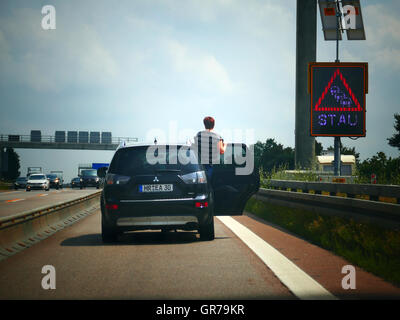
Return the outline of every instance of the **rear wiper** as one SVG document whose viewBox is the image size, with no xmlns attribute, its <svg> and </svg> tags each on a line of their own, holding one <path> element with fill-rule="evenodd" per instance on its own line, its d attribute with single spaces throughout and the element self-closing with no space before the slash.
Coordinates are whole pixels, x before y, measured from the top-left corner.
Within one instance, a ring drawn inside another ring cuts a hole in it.
<svg viewBox="0 0 400 320">
<path fill-rule="evenodd" d="M 156 169 L 155 172 L 179 172 L 182 170 L 176 169 Z"/>
</svg>

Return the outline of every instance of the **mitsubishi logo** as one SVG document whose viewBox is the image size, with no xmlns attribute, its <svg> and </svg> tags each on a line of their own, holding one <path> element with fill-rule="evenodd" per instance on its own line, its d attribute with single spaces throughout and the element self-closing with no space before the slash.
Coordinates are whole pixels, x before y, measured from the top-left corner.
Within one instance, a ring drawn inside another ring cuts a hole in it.
<svg viewBox="0 0 400 320">
<path fill-rule="evenodd" d="M 156 175 L 153 181 L 154 182 L 159 182 L 159 180 Z"/>
</svg>

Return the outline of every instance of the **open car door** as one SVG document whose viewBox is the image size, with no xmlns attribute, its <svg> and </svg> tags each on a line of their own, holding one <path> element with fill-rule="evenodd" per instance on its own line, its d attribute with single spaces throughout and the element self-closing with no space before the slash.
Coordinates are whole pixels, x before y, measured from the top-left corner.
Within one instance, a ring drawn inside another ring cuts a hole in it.
<svg viewBox="0 0 400 320">
<path fill-rule="evenodd" d="M 245 206 L 250 197 L 256 193 L 259 189 L 260 183 L 259 171 L 254 166 L 254 153 L 244 144 L 240 143 L 238 144 L 228 144 L 224 155 L 221 155 L 221 159 L 220 164 L 214 164 L 213 167 L 211 184 L 214 192 L 214 215 L 218 216 L 227 215 L 242 215 Z"/>
</svg>

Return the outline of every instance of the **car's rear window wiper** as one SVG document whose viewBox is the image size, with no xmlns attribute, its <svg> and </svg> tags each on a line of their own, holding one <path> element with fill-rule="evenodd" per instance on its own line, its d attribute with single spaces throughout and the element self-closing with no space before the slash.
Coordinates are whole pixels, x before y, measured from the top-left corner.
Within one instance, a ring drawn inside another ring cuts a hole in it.
<svg viewBox="0 0 400 320">
<path fill-rule="evenodd" d="M 182 170 L 178 169 L 156 169 L 155 172 L 179 172 Z"/>
</svg>

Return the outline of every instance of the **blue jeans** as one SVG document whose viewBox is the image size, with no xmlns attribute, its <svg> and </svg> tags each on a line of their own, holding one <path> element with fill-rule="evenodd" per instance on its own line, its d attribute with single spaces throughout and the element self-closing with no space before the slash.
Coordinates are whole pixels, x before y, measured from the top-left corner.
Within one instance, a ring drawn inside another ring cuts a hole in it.
<svg viewBox="0 0 400 320">
<path fill-rule="evenodd" d="M 212 165 L 208 164 L 204 164 L 204 167 L 206 171 L 207 179 L 207 180 L 211 182 L 212 173 L 213 169 Z"/>
</svg>

